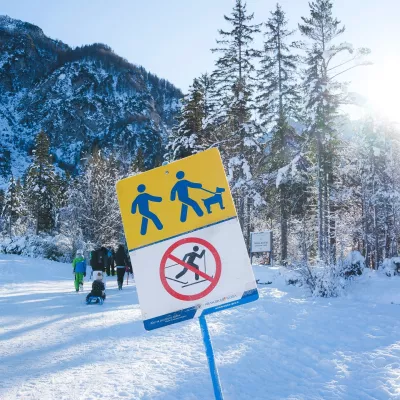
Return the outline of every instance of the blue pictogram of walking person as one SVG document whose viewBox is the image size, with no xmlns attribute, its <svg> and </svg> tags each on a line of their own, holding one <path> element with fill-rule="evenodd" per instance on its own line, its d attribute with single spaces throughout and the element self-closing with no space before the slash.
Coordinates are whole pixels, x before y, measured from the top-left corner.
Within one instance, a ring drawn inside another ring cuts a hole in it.
<svg viewBox="0 0 400 400">
<path fill-rule="evenodd" d="M 146 235 L 148 226 L 148 222 L 150 219 L 158 230 L 163 230 L 163 225 L 159 219 L 154 213 L 150 211 L 149 206 L 149 202 L 162 202 L 162 198 L 145 193 L 146 187 L 144 184 L 140 184 L 137 189 L 140 194 L 136 197 L 132 204 L 131 213 L 135 214 L 138 208 L 139 213 L 142 217 L 141 227 L 140 232 L 141 235 Z"/>
<path fill-rule="evenodd" d="M 202 189 L 202 184 L 189 181 L 190 180 L 182 179 L 185 177 L 185 173 L 183 171 L 179 171 L 176 175 L 178 181 L 173 187 L 171 191 L 170 200 L 175 202 L 176 196 L 182 204 L 181 208 L 180 221 L 184 223 L 187 219 L 188 209 L 190 206 L 196 214 L 200 217 L 204 215 L 203 211 L 200 207 L 197 202 L 189 197 L 189 188 L 198 189 Z"/>
</svg>

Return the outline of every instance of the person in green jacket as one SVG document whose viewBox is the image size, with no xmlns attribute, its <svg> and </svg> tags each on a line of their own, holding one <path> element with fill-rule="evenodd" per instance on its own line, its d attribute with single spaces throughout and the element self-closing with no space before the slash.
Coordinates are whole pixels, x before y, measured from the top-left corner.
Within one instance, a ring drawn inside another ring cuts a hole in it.
<svg viewBox="0 0 400 400">
<path fill-rule="evenodd" d="M 84 278 L 86 275 L 86 261 L 83 255 L 83 251 L 82 250 L 78 250 L 72 264 L 75 277 L 74 283 L 76 292 L 79 292 L 79 290 L 83 290 L 83 282 Z"/>
</svg>

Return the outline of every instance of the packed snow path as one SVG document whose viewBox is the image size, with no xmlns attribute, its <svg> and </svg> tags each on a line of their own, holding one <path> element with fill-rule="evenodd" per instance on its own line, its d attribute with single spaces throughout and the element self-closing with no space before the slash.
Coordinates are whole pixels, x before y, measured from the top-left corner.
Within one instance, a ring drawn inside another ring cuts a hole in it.
<svg viewBox="0 0 400 400">
<path fill-rule="evenodd" d="M 198 321 L 188 322 L 150 332 L 144 331 L 134 283 L 130 283 L 118 292 L 115 276 L 107 279 L 107 299 L 103 306 L 83 304 L 90 283 L 85 283 L 85 293 L 74 293 L 72 272 L 70 265 L 15 256 L 0 255 L 0 399 L 81 400 L 113 399 L 212 400 L 213 394 Z M 277 271 L 256 267 L 255 272 L 263 281 L 271 280 L 273 285 L 260 285 L 260 301 L 207 317 L 217 359 L 225 399 L 288 399 L 292 400 L 335 399 L 400 399 L 400 277 L 389 278 L 369 272 L 352 284 L 345 296 L 335 299 L 310 298 L 304 289 L 286 285 Z"/>
</svg>

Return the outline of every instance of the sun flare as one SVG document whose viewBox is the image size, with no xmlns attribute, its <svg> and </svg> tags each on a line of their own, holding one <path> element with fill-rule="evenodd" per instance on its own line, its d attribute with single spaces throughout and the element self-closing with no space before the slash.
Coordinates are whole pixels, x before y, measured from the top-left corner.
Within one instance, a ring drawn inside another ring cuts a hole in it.
<svg viewBox="0 0 400 400">
<path fill-rule="evenodd" d="M 400 103 L 399 99 L 400 89 L 400 76 L 398 68 L 399 68 L 400 58 L 399 58 L 380 61 L 370 67 L 365 83 L 364 92 L 368 101 L 367 105 L 372 111 L 385 118 L 400 125 Z"/>
</svg>

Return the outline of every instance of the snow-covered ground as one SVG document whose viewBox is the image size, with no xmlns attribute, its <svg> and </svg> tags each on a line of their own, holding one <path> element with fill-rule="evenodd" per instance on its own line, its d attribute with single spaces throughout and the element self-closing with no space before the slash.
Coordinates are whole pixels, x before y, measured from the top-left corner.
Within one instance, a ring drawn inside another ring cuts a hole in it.
<svg viewBox="0 0 400 400">
<path fill-rule="evenodd" d="M 80 400 L 113 399 L 212 400 L 213 394 L 198 321 L 183 323 L 150 332 L 144 331 L 134 283 L 130 283 L 118 292 L 114 276 L 107 279 L 107 299 L 103 306 L 84 304 L 85 293 L 75 293 L 71 267 L 66 264 L 14 256 L 0 255 L 0 399 Z M 390 278 L 371 272 L 357 279 L 343 297 L 331 299 L 310 298 L 304 289 L 286 285 L 278 270 L 255 267 L 256 276 L 263 281 L 272 280 L 272 285 L 259 285 L 260 301 L 207 316 L 219 370 L 225 399 L 286 399 L 290 400 L 337 399 L 400 399 L 400 277 Z M 86 282 L 86 292 L 91 284 Z"/>
</svg>

